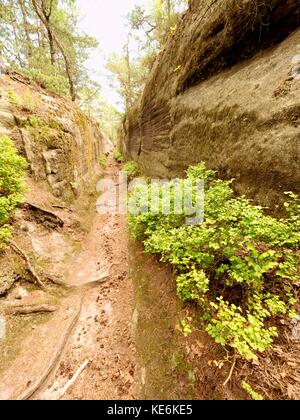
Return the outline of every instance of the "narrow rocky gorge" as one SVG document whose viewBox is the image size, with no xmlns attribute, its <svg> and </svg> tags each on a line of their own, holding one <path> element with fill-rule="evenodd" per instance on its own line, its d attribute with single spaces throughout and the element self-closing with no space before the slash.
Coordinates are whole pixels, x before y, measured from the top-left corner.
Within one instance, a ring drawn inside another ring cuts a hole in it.
<svg viewBox="0 0 300 420">
<path fill-rule="evenodd" d="M 111 130 L 118 138 L 109 139 L 100 123 L 87 116 L 77 104 L 14 70 L 0 74 L 0 139 L 11 141 L 19 157 L 24 158 L 24 192 L 15 209 L 0 227 L 0 400 L 201 400 L 300 399 L 299 261 L 300 125 L 300 8 L 299 0 L 243 0 L 191 0 L 164 42 L 152 65 L 140 95 L 131 101 L 117 130 Z M 187 226 L 185 214 L 164 214 L 147 209 L 144 215 L 117 214 L 109 201 L 106 214 L 99 212 L 98 201 L 107 191 L 100 188 L 101 181 L 108 179 L 112 189 L 119 192 L 123 186 L 119 171 L 126 171 L 129 182 L 139 176 L 146 184 L 146 196 L 137 196 L 136 202 L 149 205 L 151 180 L 177 180 L 205 178 L 205 216 L 203 224 Z M 1 233 L 7 222 L 12 229 L 2 241 Z M 0 185 L 0 205 L 4 188 Z"/>
</svg>

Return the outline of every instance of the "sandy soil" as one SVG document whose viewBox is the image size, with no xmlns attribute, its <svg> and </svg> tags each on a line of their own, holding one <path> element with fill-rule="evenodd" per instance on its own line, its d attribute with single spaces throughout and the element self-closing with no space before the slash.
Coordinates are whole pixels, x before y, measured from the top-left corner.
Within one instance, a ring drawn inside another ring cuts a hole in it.
<svg viewBox="0 0 300 420">
<path fill-rule="evenodd" d="M 133 310 L 133 286 L 128 274 L 128 243 L 125 216 L 103 215 L 97 214 L 90 232 L 85 239 L 82 245 L 82 250 L 70 263 L 68 269 L 67 282 L 74 285 L 78 285 L 97 280 L 106 272 L 109 272 L 108 280 L 104 283 L 89 290 L 81 289 L 83 301 L 82 309 L 79 319 L 69 339 L 58 366 L 40 390 L 35 394 L 34 399 L 64 399 L 68 400 L 89 399 L 134 399 L 135 351 L 131 335 L 131 322 Z M 64 386 L 72 378 L 80 366 L 88 360 L 88 364 L 70 389 L 63 396 Z M 113 164 L 107 172 L 106 176 L 117 178 L 118 167 Z"/>
</svg>

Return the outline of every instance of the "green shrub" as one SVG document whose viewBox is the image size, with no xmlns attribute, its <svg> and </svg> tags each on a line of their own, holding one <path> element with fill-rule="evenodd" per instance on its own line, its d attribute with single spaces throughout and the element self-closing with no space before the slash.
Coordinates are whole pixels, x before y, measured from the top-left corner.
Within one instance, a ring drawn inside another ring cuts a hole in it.
<svg viewBox="0 0 300 420">
<path fill-rule="evenodd" d="M 192 321 L 192 317 L 188 317 L 185 319 L 179 321 L 182 333 L 185 337 L 187 337 L 193 332 L 191 323 Z"/>
<path fill-rule="evenodd" d="M 151 207 L 152 185 L 138 186 L 129 198 L 129 210 L 128 221 L 131 234 L 135 239 L 142 240 L 147 253 L 158 254 L 163 261 L 173 265 L 177 280 L 178 295 L 185 301 L 195 301 L 201 306 L 208 333 L 220 344 L 231 347 L 247 359 L 252 360 L 271 346 L 277 331 L 274 325 L 277 316 L 294 316 L 293 307 L 295 303 L 293 284 L 299 277 L 297 252 L 300 246 L 300 217 L 298 196 L 288 192 L 289 201 L 285 205 L 287 216 L 279 220 L 265 214 L 262 207 L 253 205 L 246 197 L 235 197 L 232 188 L 232 181 L 217 180 L 215 171 L 206 171 L 203 163 L 192 167 L 187 172 L 187 177 L 194 182 L 199 178 L 204 179 L 205 189 L 205 219 L 202 224 L 191 226 L 185 225 L 186 213 L 175 211 L 174 200 L 183 188 L 183 180 L 174 180 L 164 186 L 158 186 L 161 201 L 159 211 L 154 212 Z M 171 214 L 162 212 L 164 188 L 171 190 Z M 144 212 L 131 213 L 134 206 L 144 208 Z"/>
<path fill-rule="evenodd" d="M 120 151 L 116 148 L 115 150 L 114 148 L 113 157 L 118 163 L 122 163 L 124 162 L 124 158 Z"/>
<path fill-rule="evenodd" d="M 7 224 L 7 222 L 22 199 L 23 185 L 23 171 L 26 166 L 26 161 L 18 155 L 13 143 L 7 136 L 0 137 L 0 247 L 10 236 L 10 228 Z"/>
<path fill-rule="evenodd" d="M 18 68 L 19 72 L 29 79 L 30 82 L 34 82 L 44 88 L 48 91 L 54 94 L 61 96 L 69 96 L 68 80 L 64 77 L 58 74 L 53 74 L 53 67 L 48 70 L 49 74 L 40 70 L 36 69 L 26 69 L 22 68 L 22 69 Z"/>
<path fill-rule="evenodd" d="M 217 299 L 219 304 L 211 303 L 213 309 L 216 317 L 212 319 L 208 325 L 207 330 L 210 336 L 214 338 L 216 342 L 224 346 L 228 345 L 236 350 L 248 360 L 257 359 L 255 351 L 264 352 L 272 343 L 272 339 L 277 336 L 277 331 L 275 327 L 266 328 L 264 325 L 265 318 L 270 314 L 262 308 L 262 312 L 252 312 L 248 311 L 244 316 L 242 308 L 224 301 L 222 297 Z"/>
<path fill-rule="evenodd" d="M 129 179 L 135 178 L 139 174 L 140 170 L 138 163 L 137 163 L 133 161 L 129 161 L 124 165 L 122 169 L 127 175 Z"/>
<path fill-rule="evenodd" d="M 102 169 L 106 169 L 108 164 L 108 159 L 106 155 L 104 154 L 102 154 L 99 158 L 99 165 L 100 165 Z"/>
</svg>

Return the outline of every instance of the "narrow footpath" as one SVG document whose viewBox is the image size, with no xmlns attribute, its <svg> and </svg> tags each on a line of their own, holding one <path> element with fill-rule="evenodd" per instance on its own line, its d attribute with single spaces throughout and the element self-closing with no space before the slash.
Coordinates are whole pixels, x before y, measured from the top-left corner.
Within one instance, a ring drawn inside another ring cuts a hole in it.
<svg viewBox="0 0 300 420">
<path fill-rule="evenodd" d="M 128 273 L 128 239 L 125 215 L 102 215 L 97 213 L 90 232 L 84 240 L 80 253 L 71 261 L 68 272 L 67 283 L 79 285 L 95 282 L 107 274 L 107 279 L 90 288 L 79 288 L 77 292 L 82 299 L 82 307 L 79 318 L 70 336 L 55 370 L 50 375 L 41 388 L 34 394 L 33 399 L 63 399 L 67 400 L 96 399 L 134 399 L 136 391 L 135 386 L 135 350 L 132 337 L 131 324 L 133 309 L 133 285 Z M 117 182 L 119 167 L 113 163 L 108 168 L 105 175 Z"/>
</svg>

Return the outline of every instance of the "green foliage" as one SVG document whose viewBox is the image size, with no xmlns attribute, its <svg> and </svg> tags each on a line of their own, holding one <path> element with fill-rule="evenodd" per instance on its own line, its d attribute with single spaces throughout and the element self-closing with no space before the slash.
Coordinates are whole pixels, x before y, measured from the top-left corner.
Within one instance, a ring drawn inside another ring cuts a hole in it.
<svg viewBox="0 0 300 420">
<path fill-rule="evenodd" d="M 244 389 L 250 396 L 253 400 L 258 401 L 264 400 L 264 399 L 260 394 L 253 390 L 251 386 L 246 382 L 244 381 L 242 384 L 242 385 Z"/>
<path fill-rule="evenodd" d="M 30 127 L 37 128 L 41 127 L 41 125 L 42 125 L 37 116 L 33 115 L 32 115 L 28 117 L 27 123 Z"/>
<path fill-rule="evenodd" d="M 100 165 L 102 169 L 106 169 L 108 164 L 108 160 L 106 155 L 104 154 L 102 154 L 99 159 L 99 165 Z"/>
<path fill-rule="evenodd" d="M 33 81 L 52 92 L 61 95 L 68 95 L 74 100 L 81 97 L 83 92 L 91 83 L 89 73 L 84 64 L 89 56 L 90 50 L 97 47 L 97 41 L 92 37 L 80 31 L 79 15 L 74 1 L 65 0 L 59 1 L 55 0 L 34 0 L 30 1 L 24 0 L 13 1 L 9 0 L 2 0 L 0 18 L 0 49 L 9 67 L 23 74 Z"/>
<path fill-rule="evenodd" d="M 5 225 L 1 226 L 0 224 L 0 249 L 4 246 L 5 242 L 7 242 L 11 237 L 11 227 L 9 225 Z M 1 207 L 1 202 L 0 205 Z"/>
<path fill-rule="evenodd" d="M 272 343 L 272 339 L 278 335 L 275 327 L 265 328 L 263 322 L 268 312 L 263 311 L 262 314 L 249 312 L 248 310 L 245 316 L 242 315 L 242 308 L 224 301 L 222 297 L 217 299 L 218 303 L 211 303 L 215 316 L 208 325 L 206 330 L 214 340 L 224 346 L 228 345 L 236 350 L 248 360 L 257 359 L 255 351 L 264 352 Z"/>
<path fill-rule="evenodd" d="M 289 199 L 285 204 L 285 209 L 288 215 L 288 219 L 290 224 L 296 229 L 299 231 L 300 229 L 300 221 L 299 217 L 300 211 L 300 199 L 297 195 L 292 192 L 286 192 L 286 194 Z"/>
<path fill-rule="evenodd" d="M 206 275 L 204 271 L 200 270 L 193 269 L 193 270 L 187 273 L 181 275 L 177 277 L 177 291 L 179 295 L 185 301 L 189 301 L 193 300 L 199 302 L 202 298 L 205 293 L 209 290 L 209 280 Z"/>
<path fill-rule="evenodd" d="M 62 96 L 68 96 L 68 81 L 66 77 L 58 73 L 52 67 L 46 66 L 48 67 L 43 69 L 27 68 L 18 68 L 18 71 L 29 79 L 30 82 L 34 82 L 41 86 L 50 92 Z"/>
<path fill-rule="evenodd" d="M 79 183 L 75 181 L 71 181 L 70 184 L 70 185 L 73 191 L 74 189 L 74 191 L 78 190 L 79 186 Z"/>
<path fill-rule="evenodd" d="M 15 209 L 22 199 L 23 183 L 23 171 L 26 166 L 26 161 L 18 155 L 12 141 L 6 136 L 0 138 L 0 247 L 10 236 L 10 227 L 6 224 L 13 213 Z"/>
<path fill-rule="evenodd" d="M 182 332 L 185 337 L 188 337 L 192 332 L 192 325 L 191 327 L 192 318 L 190 317 L 185 318 L 187 319 L 180 320 L 180 324 Z"/>
<path fill-rule="evenodd" d="M 15 91 L 11 90 L 10 89 L 7 93 L 7 98 L 10 104 L 14 107 L 15 107 L 19 106 L 21 102 L 21 98 Z"/>
<path fill-rule="evenodd" d="M 139 60 L 131 57 L 129 47 L 129 40 L 125 48 L 126 50 L 126 54 L 120 55 L 116 53 L 112 53 L 109 57 L 106 66 L 111 75 L 110 79 L 111 85 L 119 94 L 123 99 L 125 110 L 128 111 L 138 97 L 147 75 L 146 70 Z"/>
<path fill-rule="evenodd" d="M 208 170 L 204 162 L 203 162 L 199 164 L 198 165 L 189 167 L 186 173 L 188 178 L 193 180 L 197 180 L 200 179 L 204 180 L 206 184 L 210 184 L 213 180 L 214 182 L 217 172 L 212 170 Z"/>
<path fill-rule="evenodd" d="M 15 108 L 21 109 L 21 110 L 25 111 L 32 112 L 36 111 L 39 106 L 39 104 L 38 100 L 34 97 L 29 88 L 26 88 L 22 96 L 18 95 L 17 93 L 12 90 L 8 90 L 7 97 L 11 105 Z"/>
<path fill-rule="evenodd" d="M 121 152 L 116 148 L 115 148 L 113 153 L 113 157 L 118 163 L 122 163 L 124 162 L 124 158 Z"/>
<path fill-rule="evenodd" d="M 134 178 L 139 175 L 140 169 L 138 163 L 137 163 L 133 161 L 129 161 L 123 166 L 122 170 L 126 173 L 129 178 L 130 179 Z"/>
<path fill-rule="evenodd" d="M 143 6 L 136 5 L 127 16 L 129 31 L 127 35 L 122 55 L 112 53 L 107 62 L 107 68 L 111 73 L 111 83 L 123 99 L 125 111 L 129 112 L 141 93 L 145 84 L 148 75 L 155 61 L 156 56 L 163 48 L 169 36 L 173 36 L 176 30 L 176 25 L 180 18 L 181 14 L 187 7 L 187 0 L 150 0 L 147 5 Z M 182 67 L 178 66 L 178 70 Z"/>
<path fill-rule="evenodd" d="M 185 225 L 186 213 L 175 211 L 174 200 L 183 188 L 183 180 L 176 180 L 159 187 L 160 205 L 158 211 L 153 211 L 152 202 L 152 193 L 153 185 L 138 186 L 129 199 L 129 211 L 128 222 L 132 237 L 143 241 L 146 252 L 160 255 L 161 261 L 170 263 L 174 268 L 177 278 L 177 288 L 179 296 L 185 301 L 196 301 L 203 309 L 208 333 L 219 343 L 233 348 L 247 359 L 255 359 L 270 346 L 277 333 L 274 323 L 276 317 L 288 315 L 292 316 L 295 302 L 293 284 L 299 278 L 297 253 L 300 243 L 300 235 L 299 222 L 300 218 L 298 197 L 289 193 L 290 201 L 286 203 L 287 217 L 279 220 L 265 214 L 260 206 L 256 206 L 244 197 L 235 197 L 231 186 L 232 181 L 217 180 L 215 171 L 206 170 L 204 164 L 191 167 L 187 172 L 188 179 L 194 182 L 200 178 L 204 180 L 205 188 L 205 219 L 202 224 L 191 226 Z M 165 214 L 162 210 L 164 203 L 164 189 L 170 189 L 171 214 Z M 134 213 L 131 212 L 134 207 L 145 210 Z"/>
<path fill-rule="evenodd" d="M 146 47 L 150 48 L 153 44 L 158 45 L 158 49 L 162 49 L 169 35 L 173 34 L 176 30 L 176 26 L 181 14 L 187 6 L 187 0 L 152 0 L 148 6 L 144 7 L 136 5 L 128 16 L 129 23 L 132 29 L 138 31 L 143 30 L 146 36 L 145 37 L 147 41 Z"/>
</svg>

